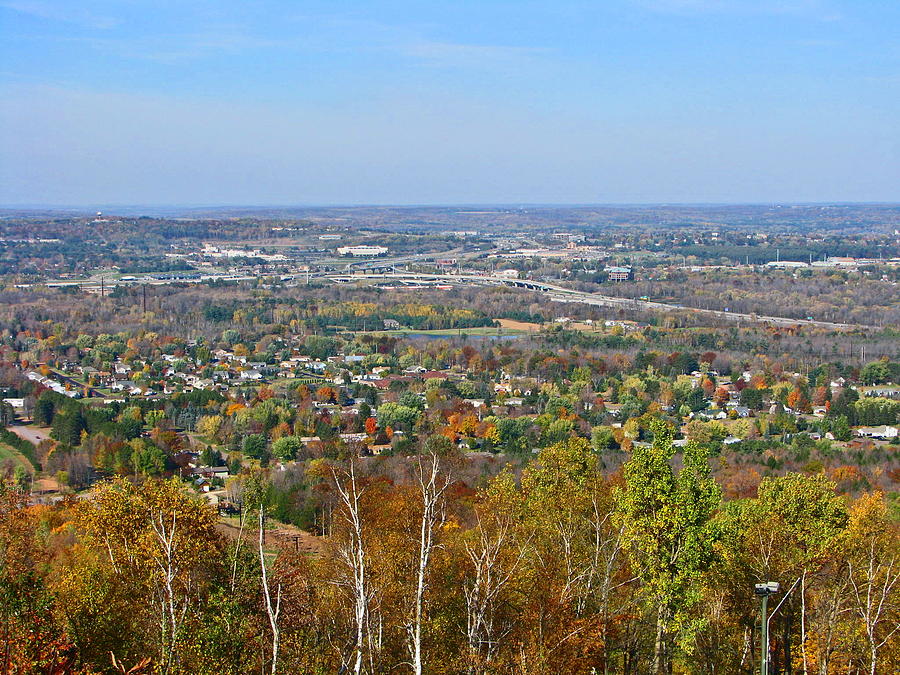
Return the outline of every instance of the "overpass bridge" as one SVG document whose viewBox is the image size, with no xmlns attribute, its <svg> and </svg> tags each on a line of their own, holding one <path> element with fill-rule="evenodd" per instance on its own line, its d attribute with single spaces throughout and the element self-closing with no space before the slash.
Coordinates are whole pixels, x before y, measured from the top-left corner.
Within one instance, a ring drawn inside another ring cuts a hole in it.
<svg viewBox="0 0 900 675">
<path fill-rule="evenodd" d="M 321 277 L 340 284 L 363 280 L 392 281 L 411 281 L 463 285 L 496 285 L 527 289 L 545 294 L 553 301 L 579 303 L 603 307 L 662 312 L 685 312 L 699 314 L 734 322 L 766 323 L 783 326 L 811 326 L 835 330 L 871 329 L 875 327 L 865 325 L 742 313 L 685 307 L 652 301 L 608 296 L 596 293 L 588 293 L 545 282 L 506 277 L 464 274 L 438 274 L 399 272 L 384 273 L 363 272 L 346 274 L 325 274 Z"/>
</svg>

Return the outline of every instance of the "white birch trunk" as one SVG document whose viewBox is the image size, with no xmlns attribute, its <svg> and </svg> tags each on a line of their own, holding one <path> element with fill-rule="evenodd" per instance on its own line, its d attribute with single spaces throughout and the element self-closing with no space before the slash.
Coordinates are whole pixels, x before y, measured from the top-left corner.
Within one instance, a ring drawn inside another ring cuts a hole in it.
<svg viewBox="0 0 900 675">
<path fill-rule="evenodd" d="M 422 675 L 424 664 L 422 653 L 422 628 L 424 617 L 424 602 L 427 585 L 427 577 L 431 556 L 435 546 L 434 531 L 439 519 L 439 505 L 450 479 L 444 479 L 439 486 L 439 474 L 440 466 L 438 457 L 432 453 L 429 468 L 424 467 L 420 458 L 418 464 L 418 479 L 422 508 L 420 526 L 416 583 L 411 621 L 407 624 L 408 646 L 410 652 L 412 669 L 415 675 Z"/>
<path fill-rule="evenodd" d="M 273 606 L 264 554 L 264 533 L 265 523 L 264 506 L 260 503 L 258 513 L 258 551 L 261 573 L 261 582 L 267 614 L 272 632 L 272 663 L 270 672 L 274 675 L 277 671 L 277 666 L 280 637 L 280 629 L 278 623 L 280 613 L 281 593 L 281 583 L 277 585 L 275 602 Z"/>
<path fill-rule="evenodd" d="M 348 540 L 338 553 L 350 571 L 350 590 L 353 600 L 353 620 L 355 631 L 355 643 L 351 666 L 354 674 L 358 675 L 362 672 L 366 651 L 366 640 L 369 629 L 369 594 L 367 565 L 361 507 L 361 499 L 364 489 L 360 489 L 355 472 L 355 467 L 352 458 L 345 486 L 333 472 L 336 488 L 344 508 L 343 516 L 348 526 Z"/>
</svg>

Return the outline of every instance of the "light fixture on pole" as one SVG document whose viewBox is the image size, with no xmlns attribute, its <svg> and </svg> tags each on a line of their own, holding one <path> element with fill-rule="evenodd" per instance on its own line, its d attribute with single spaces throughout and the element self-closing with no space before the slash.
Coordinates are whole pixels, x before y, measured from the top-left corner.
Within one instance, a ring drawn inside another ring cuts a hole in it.
<svg viewBox="0 0 900 675">
<path fill-rule="evenodd" d="M 761 656 L 760 675 L 768 675 L 768 634 L 767 605 L 768 597 L 780 591 L 780 584 L 777 582 L 764 582 L 766 583 L 755 584 L 754 593 L 761 598 L 761 641 L 760 649 Z"/>
</svg>

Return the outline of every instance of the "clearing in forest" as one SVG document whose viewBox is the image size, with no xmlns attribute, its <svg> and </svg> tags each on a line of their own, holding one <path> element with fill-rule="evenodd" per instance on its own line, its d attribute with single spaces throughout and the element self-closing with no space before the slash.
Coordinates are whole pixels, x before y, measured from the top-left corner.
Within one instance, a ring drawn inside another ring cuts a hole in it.
<svg viewBox="0 0 900 675">
<path fill-rule="evenodd" d="M 518 321 L 509 319 L 499 319 L 497 320 L 501 327 L 505 329 L 525 331 L 526 332 L 539 332 L 542 327 L 540 324 L 535 323 Z"/>
</svg>

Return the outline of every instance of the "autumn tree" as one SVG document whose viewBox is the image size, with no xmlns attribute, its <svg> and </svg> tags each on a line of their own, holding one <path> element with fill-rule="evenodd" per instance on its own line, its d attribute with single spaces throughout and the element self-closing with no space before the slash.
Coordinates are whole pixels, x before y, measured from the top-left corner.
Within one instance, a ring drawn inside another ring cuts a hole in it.
<svg viewBox="0 0 900 675">
<path fill-rule="evenodd" d="M 618 507 L 625 526 L 625 537 L 632 564 L 643 584 L 643 592 L 655 616 L 656 631 L 650 672 L 660 675 L 667 672 L 677 647 L 690 654 L 699 622 L 693 610 L 702 597 L 703 577 L 713 558 L 714 531 L 709 521 L 720 500 L 720 490 L 712 478 L 706 453 L 700 446 L 690 443 L 685 447 L 682 457 L 683 468 L 676 473 L 672 466 L 674 454 L 671 429 L 662 422 L 652 424 L 654 439 L 651 447 L 635 447 L 631 458 L 623 467 L 625 486 L 618 494 Z"/>
<path fill-rule="evenodd" d="M 799 578 L 798 587 L 779 614 L 778 624 L 781 628 L 781 644 L 786 662 L 794 661 L 793 649 L 799 642 L 801 667 L 806 671 L 816 662 L 822 664 L 832 657 L 841 636 L 833 630 L 837 617 L 841 615 L 846 594 L 839 590 L 845 583 L 845 577 L 832 575 L 837 545 L 848 521 L 847 508 L 834 490 L 835 486 L 822 475 L 788 474 L 782 477 L 766 477 L 759 484 L 756 498 L 726 503 L 718 520 L 725 577 L 737 611 L 747 612 L 744 618 L 753 627 L 755 613 L 737 599 L 745 596 L 754 583 L 778 580 L 786 589 Z M 820 611 L 813 617 L 808 611 L 809 587 L 834 589 L 834 594 L 818 592 Z M 799 626 L 799 641 L 791 637 Z"/>
<path fill-rule="evenodd" d="M 0 617 L 2 636 L 0 647 L 0 670 L 5 673 L 21 674 L 36 672 L 60 673 L 73 671 L 76 661 L 76 647 L 63 629 L 53 621 L 52 595 L 39 572 L 49 559 L 48 552 L 42 544 L 49 538 L 48 522 L 43 522 L 36 507 L 29 507 L 26 494 L 0 479 Z"/>
<path fill-rule="evenodd" d="M 461 535 L 458 541 L 465 566 L 465 573 L 462 590 L 465 602 L 466 672 L 472 675 L 480 675 L 490 672 L 496 658 L 515 624 L 515 618 L 510 612 L 510 595 L 529 550 L 529 541 L 516 535 L 516 526 L 521 506 L 521 498 L 510 473 L 504 472 L 497 476 L 481 494 L 474 513 L 476 519 L 475 526 Z"/>
<path fill-rule="evenodd" d="M 180 647 L 187 639 L 186 622 L 195 610 L 199 592 L 206 577 L 206 568 L 214 565 L 219 555 L 219 541 L 214 529 L 215 514 L 207 505 L 188 495 L 177 480 L 148 481 L 137 487 L 123 479 L 115 479 L 97 486 L 90 500 L 82 503 L 77 520 L 86 538 L 114 573 L 118 583 L 129 585 L 134 597 L 142 600 L 155 617 L 157 632 L 146 635 L 147 645 L 154 649 L 160 671 L 165 673 L 179 670 Z"/>
<path fill-rule="evenodd" d="M 851 606 L 858 617 L 865 640 L 869 675 L 896 670 L 900 664 L 895 651 L 892 665 L 882 664 L 880 657 L 882 650 L 900 631 L 900 533 L 896 522 L 889 518 L 883 496 L 879 492 L 862 496 L 851 508 L 847 536 L 846 574 L 851 588 Z"/>
<path fill-rule="evenodd" d="M 523 501 L 523 531 L 529 533 L 530 545 L 526 563 L 534 602 L 526 604 L 527 612 L 522 618 L 526 647 L 534 668 L 548 668 L 561 659 L 584 668 L 610 664 L 613 594 L 616 585 L 627 581 L 620 578 L 626 562 L 623 546 L 623 524 L 616 519 L 611 487 L 599 472 L 598 459 L 585 439 L 569 439 L 543 450 L 535 462 L 523 472 L 521 486 Z"/>
</svg>

